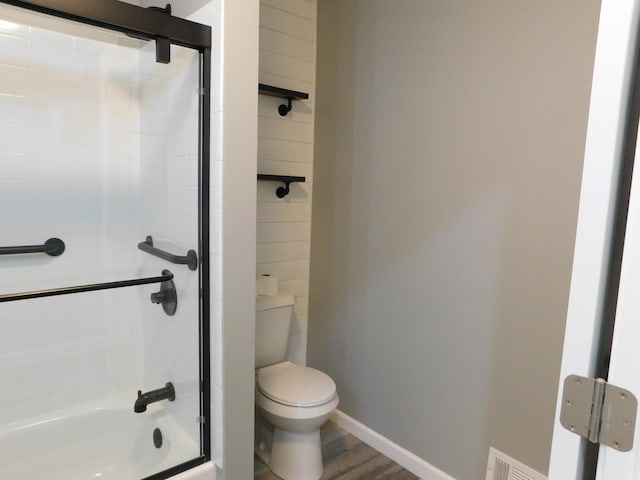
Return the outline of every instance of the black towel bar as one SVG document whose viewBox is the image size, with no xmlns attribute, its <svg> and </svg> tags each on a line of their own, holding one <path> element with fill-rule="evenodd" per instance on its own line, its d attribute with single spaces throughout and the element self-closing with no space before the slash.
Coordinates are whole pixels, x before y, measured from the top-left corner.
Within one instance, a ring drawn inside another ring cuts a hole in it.
<svg viewBox="0 0 640 480">
<path fill-rule="evenodd" d="M 144 242 L 140 242 L 138 245 L 139 249 L 145 252 L 170 262 L 170 263 L 187 265 L 190 270 L 196 270 L 198 266 L 198 257 L 195 250 L 189 250 L 185 256 L 175 255 L 153 246 L 153 240 L 151 236 L 147 236 Z"/>
<path fill-rule="evenodd" d="M 62 254 L 65 250 L 65 244 L 61 239 L 55 238 L 50 238 L 42 245 L 35 245 L 13 246 L 0 247 L 0 255 L 30 254 L 31 253 L 45 253 L 51 256 L 57 256 Z"/>
<path fill-rule="evenodd" d="M 166 269 L 161 276 L 110 282 L 58 288 L 0 295 L 0 303 L 5 302 L 30 299 L 55 296 L 118 288 L 148 284 L 159 283 L 172 280 L 174 275 Z"/>
</svg>

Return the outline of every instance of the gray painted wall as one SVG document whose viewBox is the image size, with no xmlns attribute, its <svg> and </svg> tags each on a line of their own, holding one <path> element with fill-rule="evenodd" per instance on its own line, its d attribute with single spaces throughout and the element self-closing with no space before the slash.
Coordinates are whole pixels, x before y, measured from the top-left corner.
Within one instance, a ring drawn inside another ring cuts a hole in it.
<svg viewBox="0 0 640 480">
<path fill-rule="evenodd" d="M 460 480 L 483 479 L 488 449 L 492 445 L 543 473 L 547 472 L 570 274 L 599 6 L 598 0 L 516 2 L 464 0 L 319 0 L 316 133 L 309 320 L 309 364 L 327 372 L 337 381 L 343 411 Z"/>
</svg>

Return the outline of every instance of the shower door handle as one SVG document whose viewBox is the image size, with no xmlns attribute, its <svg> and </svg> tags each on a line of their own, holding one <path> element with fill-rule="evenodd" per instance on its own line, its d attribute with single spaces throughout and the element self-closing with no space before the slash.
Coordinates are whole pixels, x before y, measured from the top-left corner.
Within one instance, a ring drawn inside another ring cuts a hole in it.
<svg viewBox="0 0 640 480">
<path fill-rule="evenodd" d="M 180 264 L 187 265 L 190 270 L 196 270 L 198 266 L 198 257 L 195 250 L 189 250 L 185 256 L 176 255 L 153 246 L 153 240 L 151 236 L 147 236 L 144 242 L 139 242 L 138 247 L 139 249 L 154 256 L 161 258 L 174 264 Z"/>
<path fill-rule="evenodd" d="M 55 238 L 50 238 L 42 245 L 35 245 L 13 246 L 0 247 L 0 255 L 30 254 L 31 253 L 45 253 L 51 256 L 60 256 L 65 250 L 65 244 L 61 239 Z"/>
</svg>

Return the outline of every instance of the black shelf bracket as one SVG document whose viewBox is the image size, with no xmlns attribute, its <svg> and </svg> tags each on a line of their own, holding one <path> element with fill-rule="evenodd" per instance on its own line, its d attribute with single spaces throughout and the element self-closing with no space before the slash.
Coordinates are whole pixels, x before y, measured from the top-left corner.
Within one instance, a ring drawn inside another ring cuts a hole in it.
<svg viewBox="0 0 640 480">
<path fill-rule="evenodd" d="M 264 181 L 273 181 L 280 182 L 284 183 L 284 186 L 281 186 L 276 189 L 276 196 L 279 198 L 283 198 L 290 193 L 289 187 L 290 183 L 297 182 L 305 182 L 306 178 L 302 176 L 271 175 L 269 174 L 257 174 L 257 180 Z"/>
<path fill-rule="evenodd" d="M 281 116 L 285 116 L 292 110 L 292 101 L 297 100 L 305 100 L 309 98 L 309 94 L 307 93 L 290 90 L 277 87 L 260 83 L 258 88 L 259 94 L 280 98 L 287 100 L 287 104 L 282 104 L 278 107 L 278 111 Z"/>
</svg>

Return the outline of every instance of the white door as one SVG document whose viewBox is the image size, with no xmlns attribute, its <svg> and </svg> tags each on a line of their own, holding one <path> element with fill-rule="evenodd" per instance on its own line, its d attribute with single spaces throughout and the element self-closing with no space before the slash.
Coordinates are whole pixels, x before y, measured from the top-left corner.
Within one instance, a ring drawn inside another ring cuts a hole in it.
<svg viewBox="0 0 640 480">
<path fill-rule="evenodd" d="M 609 382 L 615 385 L 623 386 L 640 396 L 640 315 L 640 165 L 635 164 L 637 175 L 634 175 L 631 194 L 618 298 L 618 302 L 609 375 Z M 634 451 L 623 453 L 611 448 L 601 447 L 598 462 L 598 479 L 640 479 L 640 441 L 636 441 Z M 640 439 L 640 423 L 636 423 L 635 439 Z"/>
<path fill-rule="evenodd" d="M 633 58 L 638 28 L 640 0 L 603 0 L 602 4 L 592 91 L 571 289 L 552 449 L 549 480 L 582 479 L 584 461 L 580 437 L 562 428 L 559 422 L 560 401 L 564 379 L 569 375 L 594 376 L 603 304 L 608 285 L 607 278 L 611 248 L 618 180 L 623 149 L 625 125 Z M 636 155 L 635 172 L 631 193 L 618 298 L 612 354 L 609 375 L 609 382 L 632 391 L 640 398 L 640 155 Z M 636 434 L 636 443 L 632 452 L 622 453 L 607 447 L 600 447 L 597 471 L 597 480 L 640 480 L 640 430 Z"/>
</svg>

